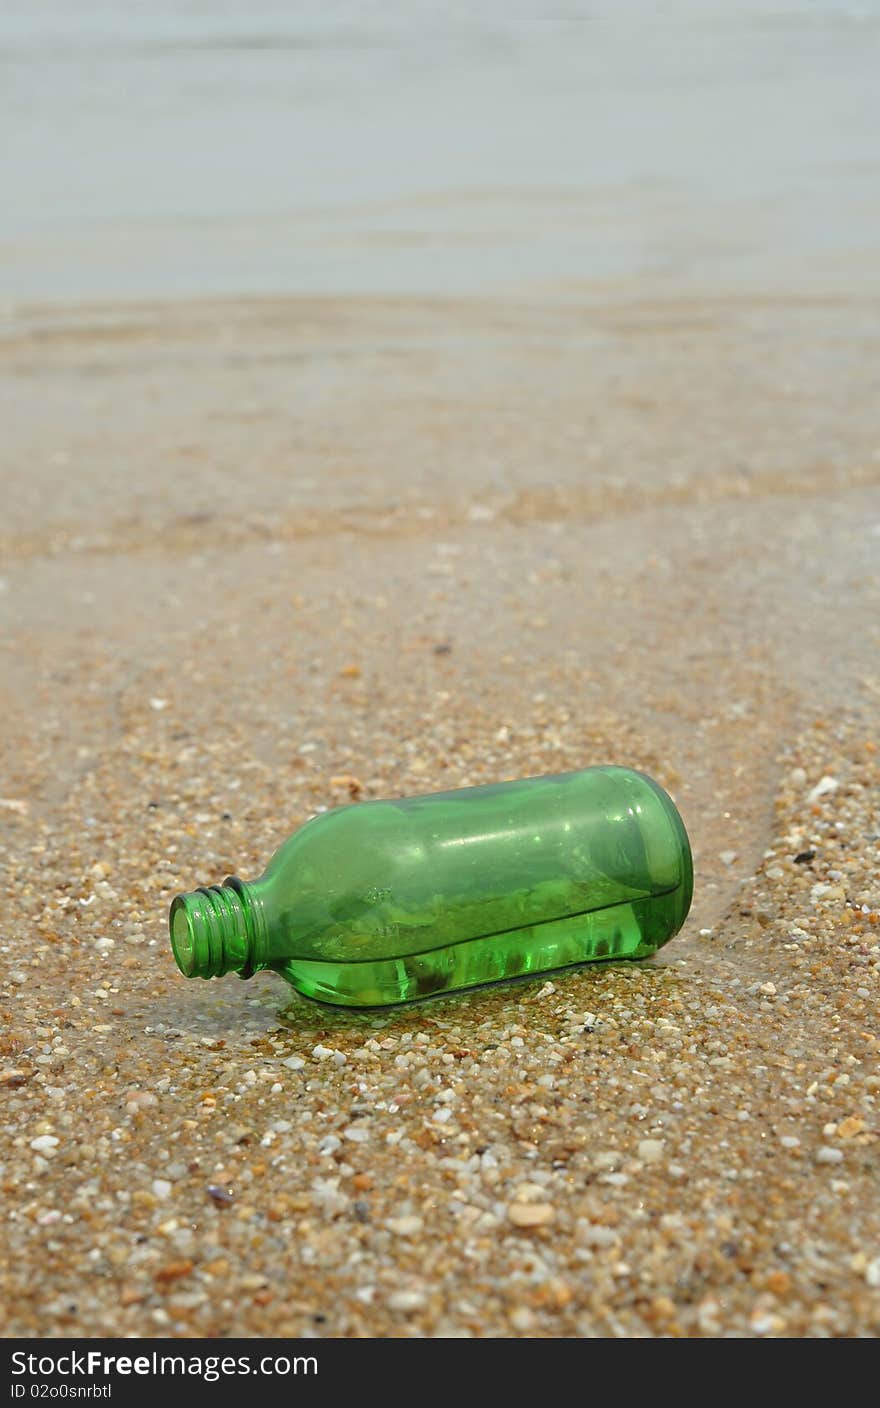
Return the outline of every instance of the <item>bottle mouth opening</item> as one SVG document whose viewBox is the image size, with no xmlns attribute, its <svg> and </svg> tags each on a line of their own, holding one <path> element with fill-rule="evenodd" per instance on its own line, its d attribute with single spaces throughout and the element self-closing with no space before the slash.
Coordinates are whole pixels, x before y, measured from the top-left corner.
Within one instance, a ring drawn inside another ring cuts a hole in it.
<svg viewBox="0 0 880 1408">
<path fill-rule="evenodd" d="M 203 887 L 192 892 L 178 895 L 173 899 L 169 914 L 169 929 L 172 951 L 179 970 L 187 977 L 213 978 L 234 971 L 242 977 L 250 977 L 264 963 L 265 931 L 260 908 L 250 887 L 235 877 L 229 877 L 222 886 Z"/>
<path fill-rule="evenodd" d="M 170 934 L 172 949 L 178 967 L 185 976 L 190 977 L 194 975 L 196 965 L 195 952 L 195 940 L 192 927 L 192 922 L 182 896 L 178 896 L 173 902 L 170 917 Z"/>
</svg>

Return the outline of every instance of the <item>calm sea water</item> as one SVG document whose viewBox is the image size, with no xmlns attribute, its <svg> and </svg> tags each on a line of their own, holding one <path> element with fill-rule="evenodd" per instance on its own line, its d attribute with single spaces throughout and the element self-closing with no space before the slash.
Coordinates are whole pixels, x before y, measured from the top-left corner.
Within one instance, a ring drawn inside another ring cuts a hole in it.
<svg viewBox="0 0 880 1408">
<path fill-rule="evenodd" d="M 469 291 L 524 286 L 551 289 L 639 274 L 670 283 L 877 281 L 880 206 L 880 0 L 769 0 L 765 3 L 544 0 L 346 0 L 248 0 L 4 0 L 0 18 L 0 291 L 3 300 L 240 291 Z"/>
</svg>

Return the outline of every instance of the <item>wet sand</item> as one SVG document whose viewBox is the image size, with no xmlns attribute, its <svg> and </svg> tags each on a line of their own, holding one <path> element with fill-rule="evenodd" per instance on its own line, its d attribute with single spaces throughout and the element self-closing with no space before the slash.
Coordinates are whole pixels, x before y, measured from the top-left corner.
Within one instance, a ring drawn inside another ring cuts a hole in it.
<svg viewBox="0 0 880 1408">
<path fill-rule="evenodd" d="M 0 965 L 4 1333 L 8 1335 L 873 1335 L 880 1327 L 880 1216 L 877 1209 L 878 1108 L 880 583 L 880 304 L 859 294 L 675 296 L 633 278 L 538 298 L 232 300 L 19 308 L 3 328 L 2 724 L 4 765 L 0 805 L 6 892 Z M 361 798 L 422 792 L 611 761 L 646 769 L 676 796 L 695 845 L 696 897 L 686 929 L 650 965 L 591 968 L 382 1013 L 348 1015 L 305 1003 L 272 977 L 187 983 L 173 967 L 164 915 L 176 890 L 260 872 L 279 841 L 317 809 Z"/>
</svg>

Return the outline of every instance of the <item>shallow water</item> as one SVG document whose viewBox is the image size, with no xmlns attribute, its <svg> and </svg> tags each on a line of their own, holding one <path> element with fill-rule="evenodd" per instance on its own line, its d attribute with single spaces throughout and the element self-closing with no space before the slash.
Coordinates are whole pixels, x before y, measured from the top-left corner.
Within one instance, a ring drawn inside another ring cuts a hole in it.
<svg viewBox="0 0 880 1408">
<path fill-rule="evenodd" d="M 795 0 L 776 4 L 672 3 L 465 3 L 301 4 L 136 3 L 132 0 L 11 0 L 0 14 L 0 295 L 6 300 L 273 291 L 466 291 L 645 275 L 668 284 L 811 281 L 875 286 L 880 180 L 880 3 Z"/>
</svg>

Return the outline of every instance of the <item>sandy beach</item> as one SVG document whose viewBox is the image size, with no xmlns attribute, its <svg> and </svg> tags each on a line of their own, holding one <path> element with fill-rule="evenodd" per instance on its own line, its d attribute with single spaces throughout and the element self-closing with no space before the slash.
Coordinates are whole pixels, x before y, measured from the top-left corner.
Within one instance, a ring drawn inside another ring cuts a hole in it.
<svg viewBox="0 0 880 1408">
<path fill-rule="evenodd" d="M 876 364 L 877 308 L 841 301 L 639 300 L 635 291 L 581 302 L 294 300 L 24 310 L 2 343 L 7 463 L 20 488 L 7 502 L 3 539 L 5 940 L 3 957 L 4 1333 L 28 1335 L 862 1335 L 878 1330 L 878 710 L 878 404 L 859 383 Z M 382 1013 L 352 1015 L 307 1004 L 273 977 L 188 984 L 173 967 L 164 914 L 177 889 L 260 872 L 278 843 L 317 809 L 349 801 L 556 771 L 612 760 L 646 769 L 674 793 L 693 837 L 698 883 L 687 928 L 652 964 L 588 969 Z"/>
<path fill-rule="evenodd" d="M 605 30 L 577 7 L 450 9 L 425 38 L 407 6 L 385 6 L 382 32 L 305 7 L 309 23 L 275 13 L 213 18 L 190 6 L 129 7 L 117 28 L 100 7 L 44 0 L 0 18 L 7 205 L 0 228 L 0 485 L 0 844 L 5 902 L 0 937 L 0 1334 L 31 1337 L 874 1337 L 880 1329 L 880 267 L 876 133 L 878 14 L 787 0 L 771 9 L 671 6 L 661 21 L 635 3 Z M 642 768 L 674 795 L 693 841 L 696 894 L 685 929 L 648 964 L 594 966 L 387 1011 L 352 1013 L 307 1003 L 273 975 L 187 982 L 173 965 L 166 911 L 177 891 L 261 873 L 276 847 L 314 812 L 345 803 L 576 769 L 599 762 Z"/>
</svg>

